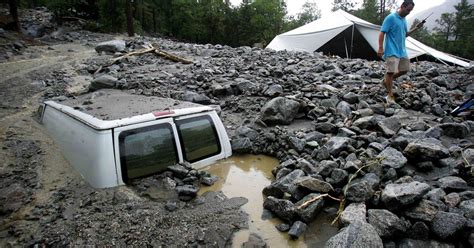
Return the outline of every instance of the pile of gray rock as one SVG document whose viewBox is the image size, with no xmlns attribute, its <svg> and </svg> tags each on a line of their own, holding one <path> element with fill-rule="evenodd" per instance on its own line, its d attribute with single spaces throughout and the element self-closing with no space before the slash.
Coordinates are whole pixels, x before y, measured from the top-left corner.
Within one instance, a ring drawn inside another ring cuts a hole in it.
<svg viewBox="0 0 474 248">
<path fill-rule="evenodd" d="M 299 237 L 314 218 L 331 200 L 325 194 L 345 200 L 345 208 L 338 220 L 342 231 L 328 241 L 327 246 L 332 247 L 368 245 L 378 247 L 418 247 L 422 246 L 467 247 L 474 245 L 474 189 L 474 135 L 474 122 L 470 120 L 473 116 L 455 117 L 449 116 L 449 111 L 474 92 L 473 70 L 426 62 L 415 63 L 409 74 L 399 79 L 396 87 L 397 105 L 386 105 L 383 101 L 385 91 L 380 84 L 384 71 L 382 64 L 358 59 L 334 59 L 314 54 L 283 51 L 279 52 L 246 47 L 233 48 L 219 45 L 202 45 L 172 42 L 168 40 L 149 38 L 136 38 L 127 42 L 126 49 L 149 43 L 158 43 L 162 49 L 196 61 L 189 65 L 178 64 L 159 57 L 152 53 L 129 57 L 113 65 L 90 60 L 86 70 L 92 72 L 103 66 L 101 72 L 96 78 L 106 75 L 114 78 L 113 87 L 139 94 L 160 96 L 206 104 L 219 104 L 222 110 L 221 115 L 231 137 L 234 152 L 263 153 L 277 157 L 282 162 L 273 171 L 276 180 L 262 191 L 267 197 L 263 206 L 287 223 L 280 228 L 294 238 Z M 117 50 L 115 56 L 124 52 Z"/>
</svg>

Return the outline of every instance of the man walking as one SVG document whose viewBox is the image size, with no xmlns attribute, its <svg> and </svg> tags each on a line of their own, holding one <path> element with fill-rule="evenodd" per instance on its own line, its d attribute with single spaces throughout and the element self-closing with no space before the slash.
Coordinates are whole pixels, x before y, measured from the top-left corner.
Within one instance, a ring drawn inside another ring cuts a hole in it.
<svg viewBox="0 0 474 248">
<path fill-rule="evenodd" d="M 421 22 L 413 29 L 407 32 L 407 23 L 405 18 L 413 9 L 415 5 L 412 0 L 404 0 L 399 9 L 395 12 L 387 16 L 383 22 L 379 36 L 379 43 L 378 56 L 385 59 L 386 63 L 386 69 L 387 71 L 383 80 L 383 83 L 387 90 L 386 102 L 390 104 L 395 103 L 395 99 L 392 88 L 393 86 L 393 80 L 407 73 L 410 67 L 410 62 L 406 51 L 405 40 L 409 35 L 423 26 L 423 22 Z M 384 45 L 384 40 L 385 42 L 385 48 Z"/>
</svg>

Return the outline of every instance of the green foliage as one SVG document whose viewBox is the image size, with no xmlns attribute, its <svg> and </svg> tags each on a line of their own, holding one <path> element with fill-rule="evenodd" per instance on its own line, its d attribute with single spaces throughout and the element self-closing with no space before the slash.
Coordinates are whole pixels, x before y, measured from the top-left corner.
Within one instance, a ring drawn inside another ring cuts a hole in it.
<svg viewBox="0 0 474 248">
<path fill-rule="evenodd" d="M 302 7 L 302 11 L 295 16 L 297 17 L 289 16 L 285 24 L 284 30 L 287 31 L 287 30 L 291 30 L 311 22 L 320 18 L 321 16 L 321 12 L 318 7 L 315 1 L 307 1 Z"/>
<path fill-rule="evenodd" d="M 434 36 L 430 34 L 426 27 L 422 27 L 412 34 L 411 37 L 429 46 L 434 46 L 436 42 Z M 419 19 L 415 19 L 411 27 L 410 26 L 410 30 L 414 29 L 421 21 Z"/>
<path fill-rule="evenodd" d="M 126 26 L 125 5 L 125 0 L 99 0 L 98 7 L 99 5 L 99 21 L 102 31 L 109 32 L 120 32 L 124 31 Z"/>
<path fill-rule="evenodd" d="M 275 35 L 279 34 L 282 30 L 284 17 L 286 14 L 286 6 L 279 0 L 256 0 L 250 5 L 253 9 L 253 14 L 250 19 L 250 25 L 251 29 L 255 31 L 253 37 L 249 37 L 249 41 L 248 45 L 259 42 L 269 43 L 273 39 Z"/>
<path fill-rule="evenodd" d="M 375 24 L 381 25 L 385 17 L 390 13 L 390 9 L 394 7 L 396 0 L 364 0 L 360 8 L 352 11 L 351 13 L 362 19 Z"/>
<path fill-rule="evenodd" d="M 307 1 L 302 7 L 302 12 L 297 15 L 298 17 L 298 22 L 302 25 L 309 23 L 321 17 L 321 12 L 317 6 L 316 2 L 312 1 Z"/>
<path fill-rule="evenodd" d="M 133 0 L 132 12 L 135 33 L 142 34 L 158 34 L 186 41 L 198 43 L 226 44 L 233 46 L 251 45 L 255 43 L 268 44 L 276 35 L 301 26 L 319 18 L 320 14 L 316 0 L 307 0 L 300 13 L 293 16 L 287 16 L 286 2 L 291 0 L 243 0 L 239 6 L 231 6 L 229 0 Z M 455 7 L 456 13 L 444 13 L 438 21 L 438 27 L 431 34 L 424 28 L 414 33 L 413 37 L 434 48 L 463 57 L 474 59 L 474 6 L 467 0 L 461 0 Z M 24 7 L 47 6 L 58 16 L 76 16 L 87 20 L 87 28 L 94 31 L 115 32 L 126 32 L 126 25 L 125 0 L 22 0 L 20 6 Z M 372 23 L 381 24 L 389 11 L 395 7 L 397 0 L 332 0 L 332 10 L 342 9 Z M 358 1 L 363 4 L 358 6 Z M 414 25 L 420 22 L 416 20 Z"/>
<path fill-rule="evenodd" d="M 443 36 L 445 41 L 445 50 L 446 48 L 447 43 L 450 39 L 454 39 L 455 26 L 456 26 L 455 14 L 453 13 L 443 13 L 440 18 L 440 19 L 435 20 L 438 25 L 434 30 L 438 33 L 436 34 Z"/>
<path fill-rule="evenodd" d="M 332 4 L 332 8 L 331 11 L 335 12 L 335 11 L 340 9 L 347 12 L 353 12 L 355 7 L 355 2 L 354 4 L 353 0 L 334 0 Z"/>
<path fill-rule="evenodd" d="M 414 38 L 428 45 L 445 52 L 469 59 L 474 59 L 474 7 L 472 4 L 468 4 L 467 0 L 462 0 L 459 4 L 455 5 L 456 12 L 452 13 L 443 13 L 440 18 L 436 20 L 437 26 L 434 28 L 433 33 L 429 33 L 426 29 L 419 30 L 413 34 Z M 419 23 L 419 20 L 415 20 L 412 27 Z"/>
<path fill-rule="evenodd" d="M 377 24 L 381 24 L 383 20 L 379 17 L 379 13 L 378 12 L 379 8 L 377 0 L 364 0 L 364 1 L 361 8 L 354 11 L 353 14 L 358 17 L 372 23 Z"/>
<path fill-rule="evenodd" d="M 42 5 L 47 7 L 55 13 L 58 17 L 67 16 L 73 16 L 83 18 L 98 18 L 98 10 L 97 6 L 96 1 L 92 0 L 70 0 L 66 1 L 62 0 L 51 0 L 33 1 L 29 0 L 27 5 L 35 6 Z"/>
</svg>

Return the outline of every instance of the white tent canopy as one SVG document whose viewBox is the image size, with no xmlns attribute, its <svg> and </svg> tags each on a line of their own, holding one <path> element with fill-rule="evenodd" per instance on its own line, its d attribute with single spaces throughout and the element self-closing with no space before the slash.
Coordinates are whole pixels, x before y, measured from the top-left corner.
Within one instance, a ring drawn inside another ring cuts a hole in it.
<svg viewBox="0 0 474 248">
<path fill-rule="evenodd" d="M 290 31 L 276 36 L 266 48 L 277 50 L 302 51 L 311 52 L 322 49 L 336 54 L 335 50 L 339 50 L 348 57 L 360 57 L 369 58 L 368 53 L 371 53 L 373 58 L 378 48 L 378 38 L 380 30 L 380 26 L 372 24 L 354 16 L 342 10 L 338 10 L 322 18 Z M 432 48 L 408 36 L 406 43 L 407 52 L 410 59 L 423 55 L 429 55 L 439 60 L 444 63 L 447 62 L 466 67 L 470 66 L 469 61 L 442 52 Z M 357 42 L 358 46 L 353 45 Z"/>
</svg>

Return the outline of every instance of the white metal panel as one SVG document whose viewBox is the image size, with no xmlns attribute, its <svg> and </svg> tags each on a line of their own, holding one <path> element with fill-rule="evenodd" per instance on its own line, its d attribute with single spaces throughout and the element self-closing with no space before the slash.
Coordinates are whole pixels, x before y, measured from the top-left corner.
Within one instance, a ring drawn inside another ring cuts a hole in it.
<svg viewBox="0 0 474 248">
<path fill-rule="evenodd" d="M 114 128 L 114 145 L 115 153 L 116 173 L 118 176 L 118 180 L 120 184 L 124 184 L 121 169 L 122 167 L 120 158 L 119 137 L 122 132 L 136 129 L 165 123 L 170 125 L 172 128 L 172 134 L 175 141 L 176 146 L 175 148 L 178 155 L 178 162 L 183 162 L 183 156 L 181 152 L 181 147 L 177 130 L 172 118 L 165 118 L 149 122 L 136 124 L 124 127 Z"/>
<path fill-rule="evenodd" d="M 115 165 L 111 130 L 96 130 L 82 123 L 50 106 L 46 105 L 45 108 L 42 122 L 47 131 L 58 144 L 64 156 L 69 162 L 82 176 L 90 185 L 96 188 L 104 188 L 117 186 L 118 182 Z"/>
<path fill-rule="evenodd" d="M 60 104 L 56 102 L 52 101 L 46 101 L 45 104 L 59 111 L 64 113 L 69 116 L 80 121 L 89 126 L 97 130 L 102 130 L 114 128 L 139 123 L 156 120 L 162 118 L 177 116 L 208 111 L 214 110 L 212 108 L 207 106 L 186 108 L 184 109 L 170 110 L 170 113 L 166 115 L 156 116 L 152 113 L 144 114 L 122 119 L 114 120 L 102 120 L 68 106 Z"/>
</svg>

